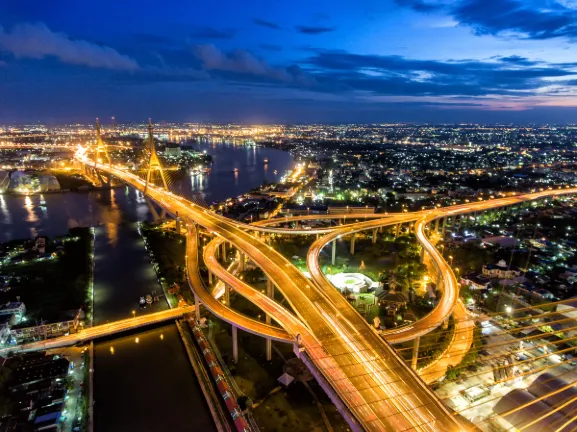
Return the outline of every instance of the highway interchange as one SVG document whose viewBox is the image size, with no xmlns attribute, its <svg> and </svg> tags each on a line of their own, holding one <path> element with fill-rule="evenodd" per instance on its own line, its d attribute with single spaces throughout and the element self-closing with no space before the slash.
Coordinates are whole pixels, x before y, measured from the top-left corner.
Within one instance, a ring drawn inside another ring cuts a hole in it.
<svg viewBox="0 0 577 432">
<path fill-rule="evenodd" d="M 443 295 L 435 309 L 420 321 L 385 334 L 387 341 L 394 343 L 407 341 L 423 335 L 440 325 L 455 311 L 465 313 L 459 298 L 457 281 L 448 264 L 427 237 L 425 228 L 437 219 L 484 211 L 560 194 L 577 193 L 577 189 L 552 190 L 419 212 L 390 215 L 366 215 L 367 221 L 317 230 L 301 229 L 308 234 L 324 234 L 311 247 L 306 260 L 313 280 L 308 279 L 283 256 L 254 235 L 254 230 L 264 233 L 293 234 L 296 230 L 288 228 L 273 228 L 264 223 L 257 226 L 243 224 L 230 220 L 160 188 L 148 184 L 146 196 L 171 214 L 183 219 L 189 227 L 187 246 L 188 272 L 194 292 L 211 312 L 234 325 L 278 341 L 293 340 L 329 384 L 331 389 L 346 406 L 354 418 L 350 423 L 353 430 L 382 430 L 455 431 L 466 429 L 383 339 L 326 279 L 318 267 L 318 255 L 324 246 L 336 238 L 364 230 L 401 223 L 413 223 L 417 239 L 434 264 L 442 281 Z M 238 313 L 212 295 L 199 278 L 196 265 L 198 247 L 194 225 L 201 226 L 217 238 L 204 249 L 204 259 L 208 268 L 222 281 L 257 305 L 283 328 L 257 322 Z M 216 249 L 221 241 L 231 244 L 262 270 L 291 306 L 294 315 L 273 299 L 244 283 L 216 260 Z M 97 168 L 126 182 L 142 192 L 145 188 L 145 181 L 122 167 L 111 164 L 100 163 Z M 447 352 L 463 352 L 468 339 L 453 340 Z M 438 376 L 444 374 L 445 362 L 437 362 L 425 375 Z M 83 164 L 93 164 L 85 153 L 79 151 L 75 157 Z M 355 219 L 366 216 L 350 215 Z"/>
</svg>

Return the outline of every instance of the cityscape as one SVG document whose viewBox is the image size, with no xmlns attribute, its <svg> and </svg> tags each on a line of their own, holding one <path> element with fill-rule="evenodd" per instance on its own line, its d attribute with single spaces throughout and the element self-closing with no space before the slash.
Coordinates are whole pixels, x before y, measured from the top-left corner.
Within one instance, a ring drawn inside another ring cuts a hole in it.
<svg viewBox="0 0 577 432">
<path fill-rule="evenodd" d="M 48 5 L 34 0 L 0 6 L 0 101 L 0 351 L 0 431 L 114 432 L 119 431 L 283 431 L 556 432 L 577 431 L 577 124 L 575 94 L 577 63 L 573 51 L 577 5 L 572 1 L 391 0 L 354 5 L 344 1 L 284 4 L 160 4 L 120 3 Z"/>
</svg>

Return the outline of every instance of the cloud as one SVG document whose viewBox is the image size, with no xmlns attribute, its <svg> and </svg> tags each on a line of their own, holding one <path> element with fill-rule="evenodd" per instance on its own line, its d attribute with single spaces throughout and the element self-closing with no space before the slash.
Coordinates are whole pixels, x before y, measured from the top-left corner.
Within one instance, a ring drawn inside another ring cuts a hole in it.
<svg viewBox="0 0 577 432">
<path fill-rule="evenodd" d="M 305 61 L 309 73 L 313 75 L 320 84 L 322 91 L 337 92 L 360 91 L 383 95 L 444 96 L 475 96 L 498 95 L 509 96 L 516 95 L 522 97 L 533 94 L 540 89 L 552 85 L 551 79 L 569 78 L 577 73 L 574 67 L 565 67 L 545 64 L 520 57 L 506 57 L 491 61 L 479 61 L 473 60 L 455 61 L 417 60 L 395 55 L 384 56 L 374 55 L 362 55 L 341 51 L 325 51 L 319 50 Z"/>
<path fill-rule="evenodd" d="M 330 27 L 318 26 L 295 26 L 295 29 L 302 34 L 315 35 L 334 31 L 335 29 Z"/>
<path fill-rule="evenodd" d="M 259 26 L 271 29 L 279 30 L 283 28 L 282 27 L 276 23 L 261 19 L 257 18 L 253 18 L 253 23 Z"/>
<path fill-rule="evenodd" d="M 466 0 L 458 4 L 452 11 L 454 18 L 463 25 L 471 27 L 478 34 L 487 34 L 498 35 L 505 32 L 517 33 L 523 37 L 530 39 L 545 39 L 559 37 L 577 37 L 577 11 L 566 7 L 554 1 L 546 2 L 539 2 L 541 7 L 535 7 L 535 3 L 530 1 L 506 0 Z"/>
<path fill-rule="evenodd" d="M 95 44 L 84 40 L 74 40 L 63 33 L 52 32 L 46 25 L 40 24 L 22 24 L 14 26 L 11 32 L 7 32 L 0 26 L 0 51 L 5 51 L 19 58 L 41 59 L 47 57 L 54 57 L 65 63 L 105 69 L 134 71 L 139 68 L 138 62 L 130 57 L 122 54 L 112 48 Z"/>
<path fill-rule="evenodd" d="M 248 51 L 244 50 L 235 50 L 231 52 L 224 52 L 213 45 L 199 45 L 193 48 L 194 55 L 199 59 L 204 70 L 209 71 L 216 72 L 218 77 L 233 80 L 245 80 L 249 79 L 254 82 L 259 81 L 266 83 L 274 82 L 295 85 L 297 84 L 305 86 L 314 84 L 314 80 L 310 77 L 298 66 L 279 67 L 271 66 L 263 59 L 257 57 Z"/>
<path fill-rule="evenodd" d="M 512 56 L 499 57 L 495 57 L 495 59 L 497 59 L 501 62 L 515 65 L 528 66 L 533 66 L 539 64 L 539 62 L 532 60 L 527 59 L 527 58 L 516 55 L 510 55 Z"/>
<path fill-rule="evenodd" d="M 422 0 L 395 0 L 395 3 L 403 7 L 408 7 L 420 12 L 431 12 L 436 11 L 442 9 L 444 5 L 440 4 L 435 4 L 426 2 Z"/>
<path fill-rule="evenodd" d="M 441 11 L 448 14 L 461 25 L 469 27 L 478 35 L 496 35 L 513 34 L 520 38 L 537 40 L 564 37 L 572 39 L 577 37 L 577 9 L 571 3 L 552 0 L 459 0 L 451 2 L 444 1 L 406 0 L 395 0 L 397 4 L 421 12 L 434 12 Z"/>
<path fill-rule="evenodd" d="M 223 40 L 228 39 L 232 39 L 235 35 L 237 31 L 234 29 L 219 29 L 208 27 L 198 29 L 193 32 L 192 37 L 198 39 L 218 39 Z"/>
</svg>

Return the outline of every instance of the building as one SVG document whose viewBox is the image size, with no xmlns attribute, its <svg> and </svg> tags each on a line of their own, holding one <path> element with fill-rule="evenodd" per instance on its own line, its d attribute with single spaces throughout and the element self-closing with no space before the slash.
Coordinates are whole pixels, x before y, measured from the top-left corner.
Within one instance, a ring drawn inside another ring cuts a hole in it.
<svg viewBox="0 0 577 432">
<path fill-rule="evenodd" d="M 482 272 L 483 276 L 491 278 L 508 279 L 512 279 L 521 275 L 521 270 L 514 268 L 510 268 L 504 260 L 500 260 L 497 264 L 488 264 L 483 266 Z"/>
<path fill-rule="evenodd" d="M 479 290 L 484 289 L 488 289 L 490 285 L 491 281 L 487 278 L 477 273 L 469 273 L 471 274 L 464 275 L 461 279 L 461 283 L 467 286 L 472 289 Z"/>
<path fill-rule="evenodd" d="M 21 324 L 12 328 L 10 334 L 16 341 L 18 343 L 29 340 L 35 340 L 56 337 L 77 332 L 84 317 L 84 313 L 82 310 L 66 312 L 56 319 L 51 321 L 47 321 L 43 322 L 39 325 L 30 326 L 30 325 Z"/>
<path fill-rule="evenodd" d="M 180 157 L 182 154 L 181 147 L 177 145 L 167 145 L 164 152 L 164 155 L 168 157 Z"/>
<path fill-rule="evenodd" d="M 401 308 L 406 306 L 408 300 L 406 296 L 400 292 L 396 292 L 394 288 L 388 291 L 384 291 L 378 294 L 377 293 L 377 297 L 379 305 L 383 308 L 391 308 L 397 310 Z"/>
<path fill-rule="evenodd" d="M 0 306 L 0 316 L 7 315 L 15 315 L 18 323 L 21 321 L 25 314 L 26 310 L 25 304 L 22 302 L 9 302 Z"/>
</svg>

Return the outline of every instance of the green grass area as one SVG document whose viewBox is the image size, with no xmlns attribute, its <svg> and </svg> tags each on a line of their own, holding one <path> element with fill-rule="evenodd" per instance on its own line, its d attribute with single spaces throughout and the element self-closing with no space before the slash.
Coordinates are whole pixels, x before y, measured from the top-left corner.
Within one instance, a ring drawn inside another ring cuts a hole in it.
<svg viewBox="0 0 577 432">
<path fill-rule="evenodd" d="M 273 359 L 268 363 L 265 358 L 265 339 L 238 330 L 239 344 L 239 361 L 237 365 L 232 364 L 232 349 L 231 326 L 216 319 L 212 332 L 213 337 L 234 377 L 242 391 L 254 401 L 257 406 L 252 413 L 261 431 L 289 430 L 295 432 L 326 431 L 322 417 L 313 397 L 302 382 L 294 382 L 287 388 L 278 389 L 279 385 L 277 379 L 283 372 L 284 361 L 273 348 Z M 348 431 L 348 426 L 330 400 L 313 380 L 308 383 L 318 398 L 334 431 Z M 287 344 L 274 343 L 285 359 L 293 358 L 292 346 Z"/>
<path fill-rule="evenodd" d="M 7 292 L 0 293 L 0 302 L 14 301 L 18 298 L 25 303 L 27 311 L 25 316 L 30 320 L 49 320 L 58 318 L 61 312 L 73 310 L 82 307 L 86 313 L 90 313 L 90 301 L 91 295 L 89 291 L 91 274 L 92 235 L 90 228 L 74 228 L 69 231 L 70 236 L 74 239 L 63 242 L 63 251 L 57 258 L 43 261 L 29 261 L 23 264 L 14 264 L 3 266 L 0 270 L 2 274 L 21 277 L 20 282 L 14 284 L 12 289 Z"/>
<path fill-rule="evenodd" d="M 185 261 L 186 241 L 185 236 L 164 228 L 161 224 L 152 225 L 144 223 L 141 227 L 141 233 L 146 242 L 146 246 L 154 262 L 157 266 L 162 285 L 168 300 L 173 308 L 178 304 L 178 295 L 181 295 L 186 302 L 191 304 L 195 301 L 188 285 L 185 272 Z M 172 287 L 178 287 L 178 294 L 168 294 L 168 289 Z"/>
</svg>

